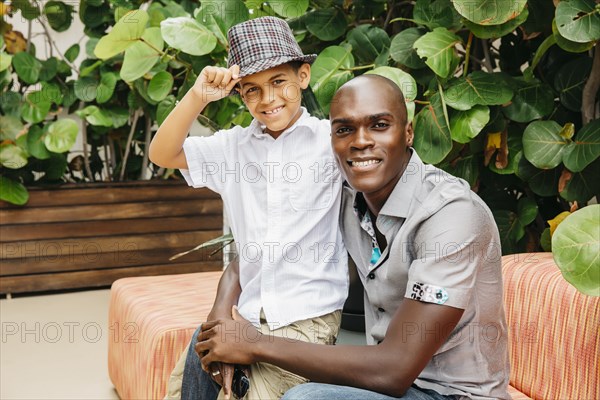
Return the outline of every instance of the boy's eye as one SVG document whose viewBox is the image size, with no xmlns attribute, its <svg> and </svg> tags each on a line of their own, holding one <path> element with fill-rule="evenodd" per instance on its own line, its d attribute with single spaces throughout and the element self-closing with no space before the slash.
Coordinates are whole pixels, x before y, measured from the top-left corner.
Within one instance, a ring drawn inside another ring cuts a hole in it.
<svg viewBox="0 0 600 400">
<path fill-rule="evenodd" d="M 276 80 L 275 81 L 274 79 L 273 84 L 277 86 L 282 84 L 286 81 L 279 79 Z"/>
</svg>

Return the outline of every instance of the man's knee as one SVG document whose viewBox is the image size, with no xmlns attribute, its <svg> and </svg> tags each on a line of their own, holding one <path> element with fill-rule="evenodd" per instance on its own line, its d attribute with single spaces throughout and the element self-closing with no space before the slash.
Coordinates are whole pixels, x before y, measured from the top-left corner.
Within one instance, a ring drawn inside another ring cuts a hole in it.
<svg viewBox="0 0 600 400">
<path fill-rule="evenodd" d="M 311 383 L 305 383 L 296 386 L 287 391 L 281 399 L 282 400 L 293 400 L 312 399 L 316 398 L 315 395 L 318 391 L 319 384 Z"/>
</svg>

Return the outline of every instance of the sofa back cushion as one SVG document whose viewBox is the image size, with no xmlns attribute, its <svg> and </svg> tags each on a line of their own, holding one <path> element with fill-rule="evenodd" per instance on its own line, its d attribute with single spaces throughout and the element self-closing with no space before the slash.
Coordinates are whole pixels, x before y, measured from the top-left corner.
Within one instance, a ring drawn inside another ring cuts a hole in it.
<svg viewBox="0 0 600 400">
<path fill-rule="evenodd" d="M 504 297 L 509 335 L 509 346 L 511 366 L 510 384 L 533 399 L 600 399 L 600 298 L 583 295 L 564 280 L 550 253 L 530 253 L 503 256 Z"/>
</svg>

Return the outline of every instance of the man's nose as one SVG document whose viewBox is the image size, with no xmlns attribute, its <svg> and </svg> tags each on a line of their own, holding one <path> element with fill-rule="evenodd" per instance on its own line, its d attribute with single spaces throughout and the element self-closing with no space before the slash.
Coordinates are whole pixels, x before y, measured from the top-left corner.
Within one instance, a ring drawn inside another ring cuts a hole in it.
<svg viewBox="0 0 600 400">
<path fill-rule="evenodd" d="M 356 134 L 354 135 L 354 139 L 352 143 L 352 147 L 359 149 L 368 148 L 374 144 L 373 138 L 365 127 L 360 127 L 356 130 Z"/>
</svg>

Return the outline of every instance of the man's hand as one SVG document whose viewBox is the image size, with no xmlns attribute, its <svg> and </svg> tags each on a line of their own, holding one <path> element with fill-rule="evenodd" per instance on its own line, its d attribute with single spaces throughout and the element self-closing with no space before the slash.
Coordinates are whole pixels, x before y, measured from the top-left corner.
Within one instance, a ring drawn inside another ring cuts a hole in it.
<svg viewBox="0 0 600 400">
<path fill-rule="evenodd" d="M 202 367 L 205 371 L 210 371 L 211 365 L 216 362 L 222 362 L 232 364 L 236 364 L 249 365 L 255 363 L 254 356 L 253 347 L 260 339 L 262 335 L 251 323 L 243 318 L 234 305 L 232 312 L 233 320 L 221 319 L 204 323 L 202 331 L 199 336 L 195 349 L 201 359 Z"/>
<path fill-rule="evenodd" d="M 207 103 L 219 100 L 227 96 L 238 82 L 242 79 L 239 76 L 239 66 L 234 65 L 229 68 L 210 66 L 204 68 L 198 77 L 192 89 L 193 92 L 198 98 Z"/>
</svg>

